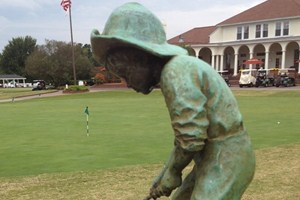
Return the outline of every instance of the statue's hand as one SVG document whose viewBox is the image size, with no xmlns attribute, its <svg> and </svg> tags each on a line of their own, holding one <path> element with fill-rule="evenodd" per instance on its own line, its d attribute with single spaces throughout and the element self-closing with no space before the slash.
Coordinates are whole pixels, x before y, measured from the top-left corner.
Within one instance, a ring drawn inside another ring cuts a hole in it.
<svg viewBox="0 0 300 200">
<path fill-rule="evenodd" d="M 162 196 L 170 196 L 171 192 L 176 188 L 181 185 L 182 180 L 181 178 L 181 174 L 175 174 L 170 172 L 170 170 L 166 169 L 163 175 L 162 173 L 162 176 L 159 176 L 153 184 L 150 190 L 150 192 L 149 197 L 155 199 L 156 199 Z"/>
<path fill-rule="evenodd" d="M 182 176 L 182 171 L 191 161 L 192 160 L 195 153 L 193 152 L 187 152 L 183 150 L 180 146 L 176 145 L 173 150 L 166 165 L 160 174 L 155 180 L 150 190 L 150 191 L 149 195 L 145 198 L 147 199 L 145 200 L 156 199 L 162 196 L 169 196 L 173 190 L 181 185 L 182 181 L 181 174 Z"/>
</svg>

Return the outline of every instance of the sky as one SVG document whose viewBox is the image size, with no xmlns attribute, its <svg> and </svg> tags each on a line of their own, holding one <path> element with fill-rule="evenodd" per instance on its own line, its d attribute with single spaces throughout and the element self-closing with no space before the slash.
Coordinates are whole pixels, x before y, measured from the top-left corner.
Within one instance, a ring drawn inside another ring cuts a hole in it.
<svg viewBox="0 0 300 200">
<path fill-rule="evenodd" d="M 53 40 L 71 42 L 69 16 L 60 5 L 61 0 L 0 0 L 0 54 L 12 38 L 30 36 L 37 40 L 37 44 L 41 45 L 45 44 L 45 40 Z M 266 0 L 173 0 L 135 0 L 142 4 L 150 10 L 165 24 L 167 39 L 169 39 L 196 27 L 202 27 L 215 25 L 245 10 L 265 1 Z M 125 3 L 131 1 L 121 0 L 72 0 L 72 15 L 73 37 L 75 43 L 90 44 L 90 34 L 93 29 L 98 29 L 101 33 L 109 16 L 115 8 Z"/>
</svg>

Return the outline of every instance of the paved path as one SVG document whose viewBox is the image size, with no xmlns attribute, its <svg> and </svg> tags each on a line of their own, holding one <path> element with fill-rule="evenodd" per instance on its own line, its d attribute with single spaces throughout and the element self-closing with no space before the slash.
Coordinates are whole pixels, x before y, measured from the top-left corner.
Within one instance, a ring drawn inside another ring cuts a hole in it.
<svg viewBox="0 0 300 200">
<path fill-rule="evenodd" d="M 40 98 L 54 96 L 63 95 L 62 91 L 55 91 L 57 92 L 46 93 L 42 94 L 32 95 L 22 97 L 18 97 L 10 99 L 6 99 L 0 100 L 0 103 L 5 102 L 11 102 L 25 100 L 29 99 Z"/>
<path fill-rule="evenodd" d="M 22 97 L 18 97 L 10 99 L 6 99 L 0 100 L 0 103 L 5 102 L 12 102 L 25 100 L 32 99 L 41 98 L 57 96 L 68 95 L 72 95 L 69 93 L 63 93 L 61 89 L 60 91 L 59 91 L 48 93 L 33 95 L 26 96 Z M 101 92 L 105 91 L 122 90 L 128 90 L 128 88 L 124 87 L 106 87 L 102 86 L 104 87 L 91 87 L 89 90 L 89 92 Z"/>
</svg>

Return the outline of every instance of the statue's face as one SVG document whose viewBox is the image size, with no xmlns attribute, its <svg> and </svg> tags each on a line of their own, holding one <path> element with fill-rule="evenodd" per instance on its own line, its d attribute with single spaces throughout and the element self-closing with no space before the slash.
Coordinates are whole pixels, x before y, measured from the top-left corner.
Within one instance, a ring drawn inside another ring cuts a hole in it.
<svg viewBox="0 0 300 200">
<path fill-rule="evenodd" d="M 162 67 L 158 61 L 158 59 L 151 55 L 142 51 L 137 49 L 128 48 L 123 48 L 119 49 L 116 49 L 108 53 L 107 60 L 107 67 L 109 71 L 120 77 L 125 79 L 127 83 L 128 87 L 132 88 L 136 91 L 145 94 L 149 94 L 152 90 L 156 84 L 158 84 L 160 77 L 160 72 Z"/>
</svg>

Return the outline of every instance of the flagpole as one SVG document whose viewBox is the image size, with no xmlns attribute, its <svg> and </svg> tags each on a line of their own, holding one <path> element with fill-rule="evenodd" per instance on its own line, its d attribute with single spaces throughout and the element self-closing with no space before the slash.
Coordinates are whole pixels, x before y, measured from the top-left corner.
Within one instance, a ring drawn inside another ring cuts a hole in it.
<svg viewBox="0 0 300 200">
<path fill-rule="evenodd" d="M 71 10 L 71 6 L 69 6 L 69 12 L 70 28 L 71 38 L 72 54 L 72 60 L 73 70 L 74 84 L 77 85 L 76 75 L 75 60 L 75 54 L 74 49 L 73 36 L 72 23 Z"/>
<path fill-rule="evenodd" d="M 89 119 L 89 112 L 88 107 L 87 105 L 84 112 L 86 115 L 86 126 L 87 136 L 89 136 L 89 123 L 88 125 Z"/>
<path fill-rule="evenodd" d="M 86 117 L 87 119 L 87 136 L 89 136 L 89 124 L 88 126 L 89 117 L 87 113 Z"/>
</svg>

